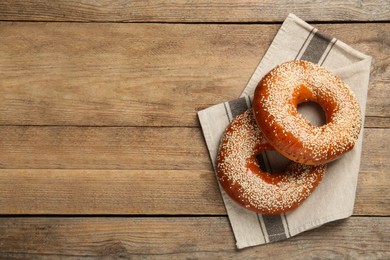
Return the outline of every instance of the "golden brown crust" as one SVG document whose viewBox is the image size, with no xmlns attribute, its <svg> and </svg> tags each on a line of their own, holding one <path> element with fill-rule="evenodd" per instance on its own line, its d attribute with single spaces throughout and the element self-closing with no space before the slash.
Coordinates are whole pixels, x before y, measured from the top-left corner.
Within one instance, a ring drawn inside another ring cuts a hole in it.
<svg viewBox="0 0 390 260">
<path fill-rule="evenodd" d="M 253 108 L 256 121 L 264 135 L 272 146 L 282 154 L 291 160 L 304 164 L 313 165 L 323 164 L 336 159 L 352 149 L 358 137 L 362 123 L 360 108 L 352 91 L 342 80 L 325 69 L 308 61 L 291 61 L 278 66 L 266 75 L 260 82 L 256 88 L 253 103 Z M 297 110 L 297 104 L 307 101 L 317 102 L 323 109 L 326 115 L 326 124 L 322 126 L 314 126 L 303 116 Z"/>
<path fill-rule="evenodd" d="M 257 161 L 256 156 L 267 150 L 273 150 L 272 146 L 268 143 L 263 135 L 257 126 L 253 116 L 252 110 L 250 109 L 235 118 L 227 128 L 224 133 L 221 140 L 217 161 L 217 175 L 222 187 L 231 198 L 242 206 L 258 213 L 270 215 L 281 214 L 296 208 L 310 195 L 320 182 L 326 169 L 326 165 L 312 166 L 308 166 L 293 162 L 289 165 L 283 173 L 268 173 L 261 170 Z"/>
</svg>

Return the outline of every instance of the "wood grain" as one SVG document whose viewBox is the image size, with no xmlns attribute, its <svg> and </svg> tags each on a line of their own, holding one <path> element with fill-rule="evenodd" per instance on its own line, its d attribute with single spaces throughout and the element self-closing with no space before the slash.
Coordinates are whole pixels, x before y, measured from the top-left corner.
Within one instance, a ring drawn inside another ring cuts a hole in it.
<svg viewBox="0 0 390 260">
<path fill-rule="evenodd" d="M 216 180 L 212 171 L 193 170 L 184 171 L 122 170 L 0 170 L 0 214 L 115 214 L 150 215 L 163 214 L 171 215 L 176 214 L 181 215 L 226 214 Z"/>
<path fill-rule="evenodd" d="M 257 259 L 261 258 L 290 259 L 334 258 L 339 259 L 390 259 L 390 196 L 388 189 L 390 182 L 390 91 L 390 6 L 387 0 L 346 1 L 228 0 L 161 1 L 121 0 L 116 1 L 74 0 L 2 0 L 0 7 L 0 259 L 94 259 L 98 258 L 155 259 Z M 362 159 L 353 218 L 342 221 L 333 222 L 285 241 L 238 251 L 220 194 L 196 115 L 197 111 L 238 96 L 269 46 L 281 23 L 291 11 L 305 20 L 322 22 L 316 26 L 323 32 L 340 39 L 358 50 L 373 56 L 366 116 Z"/>
<path fill-rule="evenodd" d="M 366 117 L 365 120 L 364 127 L 377 128 L 390 128 L 390 117 Z"/>
<path fill-rule="evenodd" d="M 386 142 L 390 141 L 390 131 L 387 129 L 379 129 L 365 129 L 364 132 L 363 144 L 362 153 L 361 164 L 360 169 L 364 171 L 371 171 L 388 172 L 387 169 L 389 169 L 390 163 L 388 159 L 383 158 L 390 158 L 390 151 L 389 146 Z"/>
<path fill-rule="evenodd" d="M 0 127 L 0 168 L 49 168 L 84 169 L 150 169 L 166 170 L 181 169 L 212 169 L 206 146 L 200 129 L 196 128 L 166 127 L 26 127 L 11 126 L 7 127 Z"/>
<path fill-rule="evenodd" d="M 279 25 L 235 24 L 142 24 L 18 23 L 0 22 L 0 98 L 0 125 L 59 125 L 102 126 L 199 126 L 196 112 L 215 104 L 238 97 L 277 32 Z M 386 90 L 390 79 L 390 24 L 379 24 L 319 24 L 318 28 L 325 33 L 336 37 L 346 42 L 355 48 L 369 54 L 374 58 L 371 75 L 367 106 L 367 126 L 387 125 L 390 114 L 390 92 Z"/>
<path fill-rule="evenodd" d="M 389 172 L 360 172 L 359 174 L 354 211 L 354 215 L 364 215 L 368 216 L 375 215 L 390 216 L 390 195 L 388 191 L 388 188 L 390 184 L 390 176 Z"/>
<path fill-rule="evenodd" d="M 333 1 L 329 0 L 313 1 L 298 0 L 294 1 L 282 0 L 275 1 L 265 0 L 260 1 L 248 0 L 224 0 L 198 0 L 192 1 L 176 0 L 157 3 L 153 1 L 138 0 L 100 1 L 88 0 L 80 1 L 72 0 L 68 1 L 64 0 L 51 1 L 39 0 L 2 0 L 0 4 L 0 20 L 66 21 L 81 21 L 88 22 L 92 21 L 129 22 L 246 22 L 280 22 L 284 20 L 288 13 L 292 12 L 306 20 L 315 21 L 374 21 L 389 20 L 390 10 L 387 0 L 345 1 Z"/>
<path fill-rule="evenodd" d="M 226 215 L 226 213 L 213 171 L 197 170 L 180 171 L 166 170 L 162 171 L 144 170 L 51 170 L 47 169 L 33 170 L 8 170 L 0 170 L 0 214 L 34 214 L 93 215 L 97 214 L 152 215 Z M 390 172 L 360 172 L 354 211 L 354 215 L 390 216 L 390 194 L 386 191 L 390 185 Z"/>
<path fill-rule="evenodd" d="M 390 255 L 388 249 L 390 238 L 390 218 L 377 218 L 355 217 L 327 224 L 317 229 L 303 233 L 289 240 L 246 249 L 239 251 L 235 249 L 235 244 L 229 223 L 226 217 L 180 218 L 128 218 L 124 217 L 116 218 L 41 218 L 4 218 L 0 219 L 0 253 L 5 258 L 16 258 L 20 259 L 35 258 L 71 257 L 75 258 L 84 257 L 94 258 L 95 257 L 143 259 L 148 256 L 157 259 L 215 258 L 222 259 L 238 258 L 253 259 L 265 258 L 280 259 L 303 259 L 323 257 L 342 259 L 388 259 Z"/>
<path fill-rule="evenodd" d="M 2 126 L 0 130 L 0 168 L 18 168 L 23 169 L 33 168 L 90 169 L 177 170 L 189 170 L 194 169 L 211 170 L 212 168 L 205 142 L 199 128 L 174 127 L 70 127 Z M 364 132 L 361 171 L 368 171 L 389 172 L 390 166 L 390 149 L 390 129 L 367 128 Z"/>
</svg>

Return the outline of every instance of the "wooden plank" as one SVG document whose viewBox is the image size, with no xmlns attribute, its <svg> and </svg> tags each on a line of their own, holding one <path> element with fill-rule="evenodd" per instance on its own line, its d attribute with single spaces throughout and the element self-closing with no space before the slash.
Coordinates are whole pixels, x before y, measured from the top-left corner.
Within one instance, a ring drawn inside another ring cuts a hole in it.
<svg viewBox="0 0 390 260">
<path fill-rule="evenodd" d="M 94 169 L 173 170 L 189 170 L 194 169 L 211 170 L 212 168 L 205 142 L 200 128 L 172 127 L 75 127 L 51 126 L 47 127 L 27 126 L 2 126 L 0 130 L 0 168 L 34 169 L 38 168 L 55 169 Z M 390 168 L 390 163 L 388 159 L 390 155 L 390 129 L 368 128 L 364 130 L 364 136 L 361 169 L 363 171 L 371 171 L 388 172 Z"/>
<path fill-rule="evenodd" d="M 189 1 L 179 0 L 156 3 L 152 1 L 135 0 L 131 1 L 121 0 L 113 2 L 109 1 L 104 2 L 89 0 L 80 1 L 72 0 L 49 1 L 41 0 L 2 0 L 0 6 L 0 20 L 63 21 L 99 21 L 122 22 L 279 22 L 283 21 L 287 14 L 291 12 L 296 14 L 304 19 L 314 21 L 374 21 L 389 20 L 390 12 L 387 0 L 368 0 L 363 3 L 356 1 L 306 1 L 302 0 L 296 1 L 281 0 L 277 1 L 229 0 L 225 1 L 217 0 L 210 1 L 204 0 Z"/>
<path fill-rule="evenodd" d="M 226 214 L 218 188 L 216 179 L 212 171 L 196 170 L 189 171 L 117 170 L 0 170 L 0 214 L 131 214 L 135 215 L 166 214 L 192 215 L 197 214 Z"/>
<path fill-rule="evenodd" d="M 360 172 L 359 175 L 357 190 L 354 211 L 354 215 L 380 215 L 384 216 L 385 215 L 390 216 L 390 195 L 388 191 L 388 188 L 390 184 L 390 176 L 389 172 Z"/>
<path fill-rule="evenodd" d="M 237 96 L 250 76 L 276 31 L 276 26 L 261 27 L 267 35 L 256 37 L 257 48 L 252 43 L 254 28 L 222 26 L 218 25 L 122 24 L 86 24 L 68 23 L 40 24 L 30 23 L 0 23 L 0 29 L 2 33 L 0 55 L 0 98 L 0 124 L 13 125 L 139 125 L 197 125 L 196 111 Z M 256 57 L 249 62 L 245 60 L 254 49 Z"/>
<path fill-rule="evenodd" d="M 41 218 L 0 218 L 0 254 L 5 258 L 16 258 L 20 259 L 33 258 L 73 257 L 71 258 L 92 257 L 143 259 L 148 256 L 154 259 L 185 259 L 189 258 L 248 259 L 268 258 L 277 259 L 310 259 L 324 256 L 328 258 L 353 259 L 359 258 L 370 259 L 386 259 L 390 258 L 389 244 L 390 240 L 390 218 L 360 217 L 355 217 L 327 224 L 317 229 L 306 232 L 288 240 L 238 251 L 235 247 L 235 243 L 227 217 L 179 218 L 174 217 L 168 218 Z"/>
<path fill-rule="evenodd" d="M 368 127 L 383 128 L 390 128 L 390 117 L 366 117 L 365 120 L 364 127 Z"/>
<path fill-rule="evenodd" d="M 235 24 L 136 24 L 18 23 L 0 22 L 0 55 L 0 125 L 47 125 L 134 126 L 198 126 L 197 111 L 218 103 L 238 97 L 272 40 L 280 25 Z M 386 90 L 390 77 L 389 63 L 390 57 L 389 38 L 390 24 L 319 24 L 319 29 L 327 34 L 335 36 L 361 51 L 371 54 L 375 58 L 372 69 L 367 109 L 367 117 L 390 118 L 390 92 Z"/>
<path fill-rule="evenodd" d="M 140 169 L 147 170 L 156 169 L 160 170 L 165 169 L 169 170 L 176 169 L 211 169 L 210 159 L 200 129 L 196 128 L 168 127 L 34 127 L 6 126 L 0 128 L 0 168 L 49 168 L 84 169 Z"/>
<path fill-rule="evenodd" d="M 12 170 L 0 170 L 0 214 L 54 214 L 75 215 L 86 214 L 90 215 L 97 214 L 154 215 L 225 215 L 226 213 L 213 171 L 192 170 L 184 171 L 104 170 Z M 390 215 L 390 194 L 386 191 L 390 185 L 390 172 L 360 172 L 354 211 L 354 215 L 379 216 Z"/>
<path fill-rule="evenodd" d="M 363 171 L 371 171 L 388 172 L 387 170 L 390 166 L 390 162 L 388 159 L 390 156 L 390 151 L 389 146 L 386 142 L 390 142 L 390 129 L 372 129 L 364 129 L 364 135 L 363 142 L 362 155 L 360 169 Z"/>
</svg>

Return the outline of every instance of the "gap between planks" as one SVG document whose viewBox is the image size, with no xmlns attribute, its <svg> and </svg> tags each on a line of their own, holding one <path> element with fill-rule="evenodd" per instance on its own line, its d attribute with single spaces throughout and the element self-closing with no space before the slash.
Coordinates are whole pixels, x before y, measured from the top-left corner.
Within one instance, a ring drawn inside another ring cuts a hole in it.
<svg viewBox="0 0 390 260">
<path fill-rule="evenodd" d="M 184 128 L 195 128 L 199 129 L 200 125 L 152 125 L 154 126 L 146 125 L 91 125 L 79 125 L 75 124 L 75 125 L 70 124 L 62 125 L 42 125 L 36 124 L 38 125 L 28 124 L 0 124 L 0 127 L 18 127 L 16 126 L 25 127 L 59 127 L 63 126 L 68 127 L 107 127 L 105 128 L 113 127 L 124 128 L 129 127 L 127 128 L 136 127 L 145 127 L 168 128 L 179 127 Z M 390 117 L 367 116 L 365 118 L 364 128 L 390 128 Z"/>
<path fill-rule="evenodd" d="M 230 22 L 214 21 L 216 22 L 210 21 L 206 22 L 196 21 L 180 22 L 182 21 L 82 21 L 54 20 L 22 20 L 24 19 L 16 20 L 12 20 L 0 19 L 0 23 L 18 23 L 16 22 L 25 23 L 64 23 L 87 24 L 158 24 L 187 25 L 279 25 L 280 27 L 284 20 L 276 21 L 260 21 L 246 22 L 234 21 Z M 381 20 L 360 20 L 353 21 L 341 20 L 329 20 L 325 21 L 315 20 L 305 20 L 305 22 L 315 25 L 316 24 L 324 25 L 331 24 L 349 25 L 354 24 L 385 24 L 390 23 L 390 19 L 385 19 Z"/>
</svg>

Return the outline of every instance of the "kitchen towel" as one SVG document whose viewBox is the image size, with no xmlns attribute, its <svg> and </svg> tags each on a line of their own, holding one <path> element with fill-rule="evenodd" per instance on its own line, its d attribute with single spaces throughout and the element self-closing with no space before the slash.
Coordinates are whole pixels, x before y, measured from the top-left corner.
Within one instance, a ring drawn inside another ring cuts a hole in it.
<svg viewBox="0 0 390 260">
<path fill-rule="evenodd" d="M 341 41 L 325 35 L 293 14 L 289 14 L 277 33 L 271 45 L 244 89 L 240 98 L 219 104 L 198 112 L 199 118 L 214 169 L 221 135 L 231 120 L 237 115 L 251 107 L 253 93 L 258 83 L 264 75 L 277 65 L 290 60 L 307 60 L 320 65 L 326 68 L 342 78 L 353 90 L 360 104 L 364 120 L 371 61 L 371 57 L 361 53 L 355 50 Z M 327 172 L 323 180 L 311 196 L 297 209 L 289 213 L 273 216 L 267 216 L 254 213 L 238 205 L 220 188 L 222 195 L 238 248 L 242 248 L 283 240 L 331 221 L 349 217 L 353 212 L 357 182 L 360 164 L 362 146 L 363 128 L 354 149 L 341 158 L 328 164 Z M 281 159 L 276 153 L 270 153 L 266 164 L 277 166 L 282 165 Z M 318 117 L 309 105 L 300 111 L 312 121 L 317 121 Z"/>
</svg>

